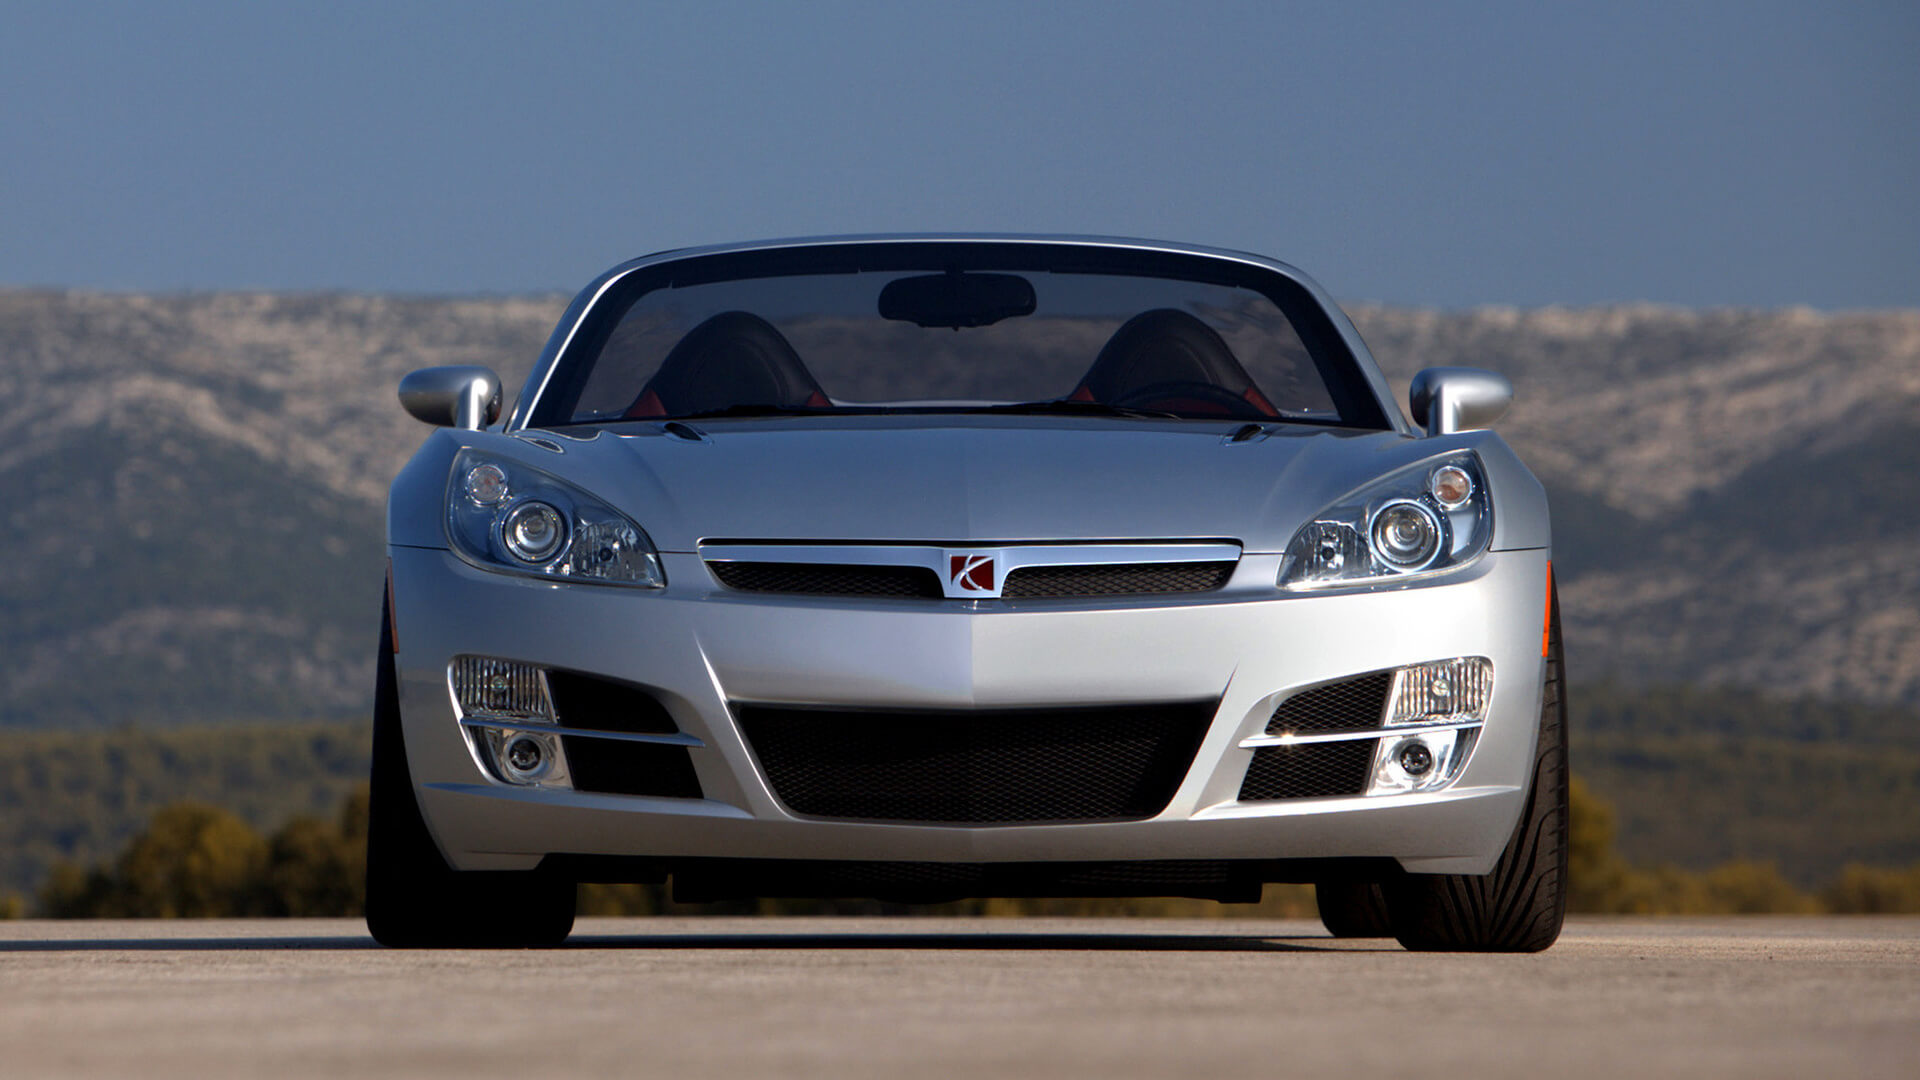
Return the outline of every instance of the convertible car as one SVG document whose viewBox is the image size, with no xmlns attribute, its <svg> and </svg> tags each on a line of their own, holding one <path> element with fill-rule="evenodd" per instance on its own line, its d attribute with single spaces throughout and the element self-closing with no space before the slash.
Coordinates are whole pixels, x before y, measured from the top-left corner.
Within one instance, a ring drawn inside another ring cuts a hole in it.
<svg viewBox="0 0 1920 1080">
<path fill-rule="evenodd" d="M 888 236 L 788 241 L 673 251 L 615 266 L 573 299 L 505 419 L 499 377 L 482 367 L 430 367 L 400 383 L 403 407 L 437 428 L 393 482 L 388 509 L 389 575 L 379 650 L 366 909 L 373 936 L 389 945 L 539 945 L 571 931 L 577 882 L 670 882 L 675 898 L 861 897 L 913 902 L 1004 896 L 1179 896 L 1253 902 L 1268 882 L 1311 882 L 1335 935 L 1393 936 L 1410 949 L 1530 951 L 1551 945 L 1564 919 L 1568 820 L 1565 715 L 1547 507 L 1541 486 L 1489 425 L 1512 400 L 1504 377 L 1468 368 L 1428 368 L 1412 381 L 1410 424 L 1351 324 L 1318 286 L 1291 266 L 1243 253 L 1151 242 L 1070 237 Z"/>
</svg>

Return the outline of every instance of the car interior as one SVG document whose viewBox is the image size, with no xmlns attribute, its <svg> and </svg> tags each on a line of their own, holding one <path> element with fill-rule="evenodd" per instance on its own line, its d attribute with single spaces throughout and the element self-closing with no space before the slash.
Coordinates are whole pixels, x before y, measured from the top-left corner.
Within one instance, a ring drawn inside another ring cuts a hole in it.
<svg viewBox="0 0 1920 1080">
<path fill-rule="evenodd" d="M 1280 415 L 1217 332 L 1193 314 L 1163 307 L 1133 316 L 1111 336 L 1065 400 L 1200 417 L 1271 419 Z M 744 407 L 831 408 L 834 404 L 788 340 L 767 320 L 742 310 L 714 315 L 687 333 L 674 347 L 623 414 L 631 419 L 681 416 Z"/>
</svg>

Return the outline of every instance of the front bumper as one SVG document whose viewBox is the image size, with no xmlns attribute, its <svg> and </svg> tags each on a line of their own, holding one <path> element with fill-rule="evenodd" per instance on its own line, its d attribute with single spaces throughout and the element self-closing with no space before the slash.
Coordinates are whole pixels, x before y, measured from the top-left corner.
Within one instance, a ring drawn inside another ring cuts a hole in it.
<svg viewBox="0 0 1920 1080">
<path fill-rule="evenodd" d="M 663 555 L 669 586 L 659 593 L 586 585 L 560 585 L 476 570 L 445 550 L 391 547 L 401 715 L 409 762 L 424 816 L 445 857 L 457 870 L 530 869 L 548 855 L 994 863 L 1138 860 L 1393 858 L 1409 873 L 1486 873 L 1502 851 L 1524 802 L 1538 726 L 1547 551 L 1494 551 L 1443 584 L 1320 595 L 1281 594 L 1272 588 L 1278 557 L 1247 554 L 1226 589 L 1202 599 L 1165 597 L 1091 602 L 862 600 L 735 593 L 720 587 L 692 553 Z M 1001 708 L 1199 700 L 1218 700 L 1218 709 L 1180 787 L 1162 813 L 1144 821 L 954 827 L 804 818 L 787 811 L 769 788 L 729 712 L 728 701 L 907 709 Z M 1239 742 L 1264 730 L 1275 694 L 1349 675 L 1465 654 L 1491 658 L 1495 685 L 1488 718 L 1463 772 L 1449 788 L 1428 794 L 1241 802 L 1236 799 L 1253 752 Z M 447 681 L 448 662 L 459 653 L 485 655 L 597 674 L 651 687 L 683 731 L 702 743 L 690 753 L 705 799 L 667 799 L 515 787 L 491 779 L 462 735 Z"/>
</svg>

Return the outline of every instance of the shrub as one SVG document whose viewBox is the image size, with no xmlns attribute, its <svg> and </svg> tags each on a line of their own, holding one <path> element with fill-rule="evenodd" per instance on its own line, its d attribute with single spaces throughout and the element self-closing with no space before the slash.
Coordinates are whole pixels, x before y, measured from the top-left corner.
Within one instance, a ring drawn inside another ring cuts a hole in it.
<svg viewBox="0 0 1920 1080">
<path fill-rule="evenodd" d="M 1822 892 L 1822 899 L 1828 911 L 1839 914 L 1920 914 L 1920 865 L 1899 869 L 1880 868 L 1851 863 L 1844 867 L 1839 877 Z"/>
</svg>

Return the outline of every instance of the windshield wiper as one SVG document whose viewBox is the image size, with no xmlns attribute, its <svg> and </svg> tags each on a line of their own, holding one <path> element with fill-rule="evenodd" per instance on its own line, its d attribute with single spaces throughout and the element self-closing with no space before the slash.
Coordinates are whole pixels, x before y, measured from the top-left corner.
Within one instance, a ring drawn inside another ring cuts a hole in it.
<svg viewBox="0 0 1920 1080">
<path fill-rule="evenodd" d="M 1187 419 L 1180 414 L 1168 411 L 1139 409 L 1100 402 L 1062 398 L 984 406 L 968 410 L 974 412 L 1025 415 L 1077 415 L 1169 419 Z"/>
<path fill-rule="evenodd" d="M 846 409 L 830 406 L 781 405 L 764 403 L 741 403 L 720 408 L 682 413 L 659 419 L 674 420 L 685 420 L 736 417 L 820 415 L 830 413 L 851 411 Z"/>
</svg>

